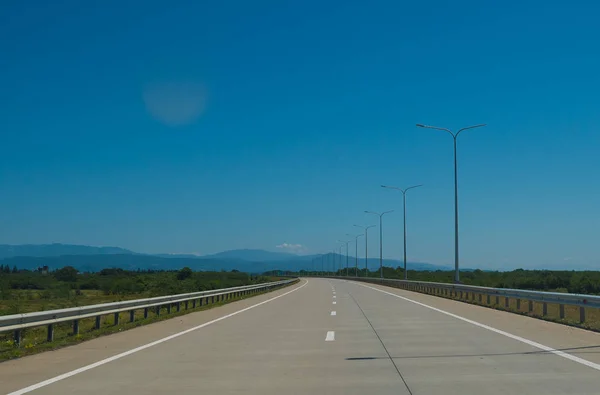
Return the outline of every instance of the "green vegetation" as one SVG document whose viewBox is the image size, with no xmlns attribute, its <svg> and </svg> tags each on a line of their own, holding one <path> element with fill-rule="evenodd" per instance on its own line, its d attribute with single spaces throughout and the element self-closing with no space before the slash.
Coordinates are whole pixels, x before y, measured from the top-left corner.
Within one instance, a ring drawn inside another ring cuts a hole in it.
<svg viewBox="0 0 600 395">
<path fill-rule="evenodd" d="M 127 271 L 120 269 L 105 269 L 98 273 L 79 273 L 71 267 L 65 267 L 50 273 L 43 270 L 34 272 L 23 270 L 12 269 L 0 266 L 0 314 L 12 314 L 148 297 L 200 291 L 277 281 L 279 278 L 264 276 L 252 276 L 237 271 L 227 272 L 194 272 L 187 267 L 177 271 Z M 55 324 L 54 331 L 54 341 L 46 342 L 47 327 L 29 328 L 23 331 L 21 345 L 14 344 L 13 333 L 0 333 L 0 361 L 18 357 L 77 343 L 85 340 L 185 314 L 191 311 L 203 310 L 248 297 L 243 296 L 225 300 L 216 300 L 213 304 L 211 298 L 205 300 L 205 304 L 188 303 L 164 305 L 158 315 L 156 309 L 150 309 L 148 317 L 144 318 L 143 308 L 134 312 L 134 322 L 129 322 L 129 313 L 125 312 L 120 314 L 119 324 L 114 325 L 114 315 L 106 315 L 101 318 L 100 329 L 95 329 L 95 318 L 80 319 L 79 334 L 73 335 L 72 321 Z"/>
<path fill-rule="evenodd" d="M 509 288 L 542 291 L 590 294 L 600 294 L 600 271 L 566 271 L 532 270 L 517 269 L 517 270 L 504 272 L 475 270 L 471 271 L 461 271 L 461 282 L 467 285 L 472 285 L 499 288 Z M 416 271 L 408 270 L 408 280 L 432 282 L 453 283 L 454 271 Z M 394 279 L 404 279 L 404 270 L 400 268 L 383 267 L 383 278 Z M 369 277 L 379 277 L 379 270 L 367 272 Z M 338 271 L 335 275 L 340 276 L 346 276 L 346 269 Z M 359 277 L 365 277 L 365 269 L 358 271 Z M 354 277 L 355 273 L 353 268 L 349 268 L 349 275 Z M 302 271 L 297 275 L 307 275 L 309 272 Z M 267 274 L 274 275 L 281 272 L 268 272 Z"/>
<path fill-rule="evenodd" d="M 44 270 L 34 271 L 11 269 L 6 266 L 0 266 L 0 315 L 13 314 L 125 300 L 209 290 L 275 281 L 271 276 L 253 276 L 236 271 L 228 272 L 194 272 L 187 267 L 177 271 L 128 271 L 116 268 L 104 269 L 97 273 L 84 273 L 78 274 L 75 268 L 67 266 L 50 273 Z"/>
</svg>

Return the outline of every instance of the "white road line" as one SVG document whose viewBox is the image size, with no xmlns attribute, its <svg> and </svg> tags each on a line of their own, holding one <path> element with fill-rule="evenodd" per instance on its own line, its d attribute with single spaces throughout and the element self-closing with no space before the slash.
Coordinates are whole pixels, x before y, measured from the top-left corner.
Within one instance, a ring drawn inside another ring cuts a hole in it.
<svg viewBox="0 0 600 395">
<path fill-rule="evenodd" d="M 299 287 L 285 293 L 226 315 L 205 323 L 174 334 L 130 350 L 82 367 L 27 387 L 7 394 L 8 395 L 19 395 L 27 393 L 84 372 L 143 350 L 165 342 L 202 328 L 234 316 L 282 297 L 294 292 L 302 288 L 308 284 L 308 280 L 305 280 L 305 283 Z"/>
<path fill-rule="evenodd" d="M 331 316 L 336 316 L 336 311 L 332 311 L 331 314 Z"/>
<path fill-rule="evenodd" d="M 336 296 L 334 294 L 333 298 L 336 299 Z"/>
<path fill-rule="evenodd" d="M 335 332 L 333 331 L 328 331 L 326 336 L 325 341 L 334 341 L 335 339 Z"/>
<path fill-rule="evenodd" d="M 469 319 L 425 304 L 399 295 L 376 288 L 358 283 L 354 283 L 357 285 L 372 289 L 382 293 L 390 295 L 398 298 L 438 312 L 479 327 L 496 333 L 529 345 L 544 351 L 552 353 L 556 355 L 600 371 L 600 364 L 595 363 L 567 353 L 541 344 L 533 341 L 492 327 Z"/>
<path fill-rule="evenodd" d="M 332 304 L 335 305 L 336 305 L 336 301 L 333 301 Z"/>
</svg>

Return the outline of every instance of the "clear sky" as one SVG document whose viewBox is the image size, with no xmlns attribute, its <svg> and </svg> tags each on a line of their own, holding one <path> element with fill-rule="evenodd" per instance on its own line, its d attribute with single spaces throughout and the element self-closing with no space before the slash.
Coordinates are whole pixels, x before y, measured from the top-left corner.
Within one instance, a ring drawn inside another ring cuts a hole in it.
<svg viewBox="0 0 600 395">
<path fill-rule="evenodd" d="M 461 134 L 458 142 L 462 265 L 485 268 L 542 267 L 600 267 L 598 236 L 600 220 L 600 114 L 599 110 L 600 74 L 600 5 L 595 2 L 534 1 L 518 2 L 449 1 L 229 1 L 4 1 L 0 4 L 0 243 L 65 243 L 120 246 L 142 252 L 209 253 L 238 248 L 278 250 L 277 245 L 301 245 L 304 253 L 328 252 L 358 224 L 378 223 L 362 211 L 398 210 L 384 218 L 384 256 L 402 257 L 401 194 L 379 188 L 379 184 L 425 186 L 408 193 L 408 260 L 451 265 L 453 261 L 453 189 L 452 138 L 444 132 L 415 128 L 417 122 L 456 129 L 482 122 L 489 126 Z M 370 230 L 370 256 L 378 256 L 378 231 Z"/>
</svg>

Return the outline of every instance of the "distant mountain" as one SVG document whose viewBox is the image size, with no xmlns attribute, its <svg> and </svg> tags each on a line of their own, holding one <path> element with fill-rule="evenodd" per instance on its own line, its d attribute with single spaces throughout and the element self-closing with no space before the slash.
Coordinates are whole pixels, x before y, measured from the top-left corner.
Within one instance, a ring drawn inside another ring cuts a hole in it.
<svg viewBox="0 0 600 395">
<path fill-rule="evenodd" d="M 206 259 L 235 259 L 258 262 L 268 262 L 290 260 L 299 257 L 293 254 L 278 252 L 273 252 L 255 249 L 238 249 L 236 250 L 230 250 L 211 255 L 203 256 L 199 258 Z"/>
<path fill-rule="evenodd" d="M 154 254 L 150 255 L 153 256 L 165 258 L 190 258 L 194 259 L 201 258 L 201 256 L 193 254 L 173 254 L 165 253 L 167 254 L 162 253 L 164 254 Z"/>
<path fill-rule="evenodd" d="M 35 245 L 30 244 L 22 245 L 0 245 L 0 259 L 20 256 L 35 257 L 47 257 L 69 255 L 99 255 L 122 254 L 133 254 L 133 252 L 119 247 L 98 247 L 79 245 L 57 244 Z"/>
<path fill-rule="evenodd" d="M 52 270 L 66 266 L 72 266 L 81 271 L 95 272 L 107 268 L 117 267 L 130 270 L 142 269 L 177 270 L 186 266 L 198 271 L 219 270 L 237 270 L 253 273 L 260 273 L 273 270 L 293 271 L 308 270 L 335 270 L 346 267 L 346 255 L 326 254 L 321 262 L 321 255 L 305 255 L 301 256 L 282 252 L 275 252 L 253 249 L 242 249 L 226 251 L 212 255 L 200 256 L 189 254 L 141 254 L 117 247 L 97 247 L 61 244 L 52 244 L 48 245 L 0 245 L 0 264 L 31 270 L 46 265 Z M 424 263 L 408 262 L 409 270 L 448 270 L 451 268 Z M 390 267 L 404 266 L 402 261 L 383 259 L 383 266 Z M 369 258 L 368 266 L 371 271 L 379 268 L 379 258 Z M 348 268 L 355 268 L 355 257 L 348 257 Z M 365 262 L 363 257 L 358 259 L 359 268 L 364 268 Z"/>
<path fill-rule="evenodd" d="M 129 270 L 135 270 L 139 269 L 146 270 L 150 269 L 159 270 L 177 270 L 187 266 L 196 271 L 218 271 L 223 270 L 230 271 L 234 269 L 244 272 L 253 273 L 261 273 L 272 270 L 299 270 L 304 268 L 299 266 L 294 267 L 282 262 L 255 262 L 231 259 L 197 258 L 168 258 L 148 255 L 132 254 L 117 254 L 113 255 L 67 255 L 55 257 L 13 257 L 0 260 L 0 264 L 7 265 L 11 267 L 15 266 L 20 269 L 34 270 L 40 267 L 47 266 L 52 270 L 67 266 L 72 266 L 83 272 L 96 272 L 106 268 L 121 268 Z"/>
</svg>

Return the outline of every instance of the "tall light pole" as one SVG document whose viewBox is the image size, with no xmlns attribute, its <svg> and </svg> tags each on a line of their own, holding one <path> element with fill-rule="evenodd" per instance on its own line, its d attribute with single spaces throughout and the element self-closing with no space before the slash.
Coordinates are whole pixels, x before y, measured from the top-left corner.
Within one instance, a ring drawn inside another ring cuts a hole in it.
<svg viewBox="0 0 600 395">
<path fill-rule="evenodd" d="M 333 256 L 332 254 L 327 254 L 329 255 L 328 262 L 329 260 L 328 267 L 329 269 L 329 267 L 333 268 L 332 262 Z M 333 272 L 330 273 L 333 275 Z"/>
<path fill-rule="evenodd" d="M 345 243 L 346 247 L 346 274 L 347 278 L 349 274 L 349 268 L 348 251 L 348 245 L 351 241 L 352 240 L 344 241 L 338 240 L 338 242 Z"/>
<path fill-rule="evenodd" d="M 368 277 L 368 229 L 377 226 L 375 225 L 367 226 L 353 225 L 353 226 L 361 228 L 364 230 L 365 240 L 365 268 L 366 272 L 365 273 L 365 277 Z"/>
<path fill-rule="evenodd" d="M 324 276 L 324 254 L 321 254 L 320 259 L 321 257 L 321 276 Z"/>
<path fill-rule="evenodd" d="M 403 196 L 403 221 L 404 227 L 403 225 L 404 245 L 403 249 L 404 267 L 404 279 L 407 280 L 407 256 L 406 239 L 407 241 L 406 232 L 406 192 L 411 189 L 423 186 L 421 184 L 402 189 L 398 187 L 382 185 L 381 187 L 384 188 L 393 189 L 401 191 Z"/>
<path fill-rule="evenodd" d="M 358 277 L 358 238 L 364 235 L 362 234 L 356 235 L 354 236 L 349 234 L 345 234 L 348 236 L 355 237 L 355 277 Z"/>
<path fill-rule="evenodd" d="M 454 133 L 449 129 L 426 125 L 420 124 L 416 124 L 417 127 L 439 130 L 447 132 L 453 137 L 454 147 L 454 178 L 455 200 L 455 283 L 460 283 L 459 264 L 459 247 L 458 224 L 458 192 L 457 169 L 457 138 L 460 133 L 465 130 L 477 128 L 482 127 L 487 125 L 485 124 L 480 124 L 463 128 Z"/>
<path fill-rule="evenodd" d="M 338 248 L 340 248 L 339 257 L 339 264 L 340 276 L 343 269 L 342 258 L 342 252 L 343 244 L 347 241 L 337 240 L 338 243 L 342 243 L 342 245 Z M 347 245 L 346 246 L 347 248 Z"/>
<path fill-rule="evenodd" d="M 380 225 L 379 223 L 380 231 L 380 278 L 383 278 L 382 254 L 382 234 L 383 236 L 382 227 L 382 218 L 385 214 L 393 212 L 395 210 L 391 210 L 381 213 L 380 213 L 369 211 L 365 211 L 365 213 L 371 214 L 379 216 Z"/>
</svg>

